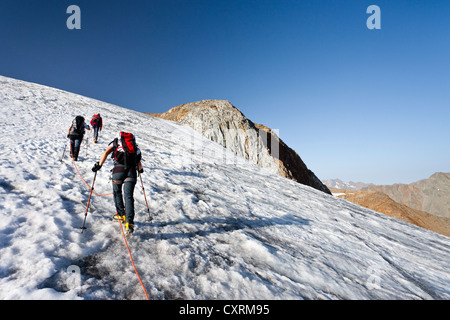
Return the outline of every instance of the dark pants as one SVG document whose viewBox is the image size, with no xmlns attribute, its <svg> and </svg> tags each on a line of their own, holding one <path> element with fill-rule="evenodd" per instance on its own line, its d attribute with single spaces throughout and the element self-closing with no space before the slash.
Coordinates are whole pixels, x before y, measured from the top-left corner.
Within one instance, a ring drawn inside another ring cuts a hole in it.
<svg viewBox="0 0 450 320">
<path fill-rule="evenodd" d="M 98 140 L 99 126 L 97 125 L 93 125 L 94 135 L 94 140 L 96 141 Z"/>
<path fill-rule="evenodd" d="M 131 169 L 128 171 L 124 171 L 122 167 L 115 167 L 113 170 L 112 181 L 113 179 L 113 190 L 114 200 L 117 212 L 119 216 L 126 215 L 126 222 L 134 225 L 134 218 L 135 214 L 134 205 L 134 198 L 133 194 L 137 179 L 137 173 L 135 169 Z"/>
<path fill-rule="evenodd" d="M 82 137 L 76 136 L 78 137 L 70 137 L 71 153 L 72 156 L 75 161 L 77 162 L 80 149 L 80 147 L 83 137 L 81 136 Z"/>
</svg>

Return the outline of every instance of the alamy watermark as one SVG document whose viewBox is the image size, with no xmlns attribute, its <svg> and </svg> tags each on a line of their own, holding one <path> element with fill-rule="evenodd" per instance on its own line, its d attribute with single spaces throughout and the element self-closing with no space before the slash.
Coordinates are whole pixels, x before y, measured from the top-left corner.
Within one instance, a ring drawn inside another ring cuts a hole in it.
<svg viewBox="0 0 450 320">
<path fill-rule="evenodd" d="M 250 128 L 246 130 L 242 128 L 227 128 L 225 127 L 204 129 L 202 123 L 197 123 L 194 127 L 189 138 L 181 136 L 177 139 L 180 144 L 173 144 L 174 149 L 181 145 L 185 146 L 182 148 L 190 150 L 190 156 L 183 159 L 192 163 L 200 161 L 207 162 L 211 160 L 218 164 L 238 167 L 241 162 L 239 159 L 244 159 L 261 167 L 266 169 L 271 173 L 279 174 L 281 167 L 279 130 L 267 130 Z M 207 139 L 199 139 L 198 133 Z M 221 145 L 224 148 L 217 148 L 217 144 Z"/>
<path fill-rule="evenodd" d="M 81 28 L 81 8 L 77 5 L 70 5 L 65 12 L 70 15 L 66 21 L 66 25 L 69 30 L 75 30 L 73 29 L 80 30 Z M 367 8 L 366 13 L 371 15 L 367 18 L 366 25 L 369 30 L 377 29 L 377 30 L 381 29 L 381 8 L 377 5 L 371 5 Z"/>
<path fill-rule="evenodd" d="M 381 284 L 381 270 L 378 269 L 373 266 L 369 266 L 367 269 L 367 273 L 369 276 L 367 280 L 366 281 L 365 286 L 370 290 L 372 290 L 377 289 L 377 290 L 381 289 L 380 282 Z"/>
<path fill-rule="evenodd" d="M 366 22 L 366 25 L 369 30 L 377 29 L 381 29 L 381 10 L 379 6 L 375 5 L 371 5 L 367 8 L 366 12 L 367 14 L 371 14 L 368 18 Z"/>
<path fill-rule="evenodd" d="M 67 272 L 70 274 L 66 280 L 66 285 L 68 289 L 73 290 L 79 288 L 81 285 L 81 268 L 76 265 L 72 265 L 67 268 Z"/>
<path fill-rule="evenodd" d="M 73 30 L 75 29 L 80 30 L 81 28 L 81 10 L 79 6 L 75 5 L 71 5 L 67 8 L 66 13 L 71 15 L 66 19 L 66 25 L 69 30 Z"/>
</svg>

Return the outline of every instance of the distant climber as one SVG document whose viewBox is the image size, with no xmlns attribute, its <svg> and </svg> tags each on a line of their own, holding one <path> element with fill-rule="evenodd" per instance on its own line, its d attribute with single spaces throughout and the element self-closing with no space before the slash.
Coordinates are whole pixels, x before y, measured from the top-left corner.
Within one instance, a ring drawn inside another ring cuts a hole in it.
<svg viewBox="0 0 450 320">
<path fill-rule="evenodd" d="M 90 122 L 91 125 L 94 131 L 94 143 L 97 143 L 99 131 L 103 130 L 102 129 L 102 118 L 100 114 L 94 114 Z"/>
<path fill-rule="evenodd" d="M 137 181 L 137 171 L 143 173 L 141 161 L 142 156 L 134 137 L 133 133 L 120 132 L 120 137 L 115 139 L 110 143 L 113 145 L 108 147 L 101 157 L 100 161 L 96 163 L 92 169 L 93 173 L 99 171 L 110 154 L 114 162 L 114 166 L 112 171 L 113 191 L 116 213 L 115 219 L 119 219 L 125 223 L 126 234 L 131 234 L 134 230 L 134 216 L 135 216 L 133 192 Z"/>
<path fill-rule="evenodd" d="M 80 116 L 76 116 L 71 125 L 68 131 L 68 132 L 67 138 L 71 139 L 70 140 L 71 150 L 71 155 L 74 160 L 74 161 L 78 161 L 78 157 L 80 149 L 80 146 L 83 139 L 85 133 L 85 129 L 91 130 L 90 129 L 89 125 L 87 125 L 86 126 L 84 117 Z"/>
</svg>

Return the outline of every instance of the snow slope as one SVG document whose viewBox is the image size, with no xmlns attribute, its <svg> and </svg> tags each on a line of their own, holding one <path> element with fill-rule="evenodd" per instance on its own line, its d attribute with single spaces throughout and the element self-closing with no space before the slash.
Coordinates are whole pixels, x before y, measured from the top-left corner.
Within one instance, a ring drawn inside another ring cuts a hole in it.
<svg viewBox="0 0 450 320">
<path fill-rule="evenodd" d="M 21 81 L 0 77 L 0 287 L 0 299 L 146 299 L 131 264 L 118 224 L 111 221 L 114 210 L 112 196 L 93 196 L 86 223 L 88 229 L 81 233 L 89 192 L 68 156 L 61 162 L 68 127 L 75 116 L 81 114 L 89 119 L 95 113 L 101 112 L 106 124 L 98 143 L 82 147 L 78 169 L 89 185 L 94 177 L 90 169 L 120 130 L 134 132 L 144 156 L 144 185 L 153 218 L 149 219 L 139 182 L 135 189 L 136 230 L 129 242 L 134 261 L 150 299 L 450 299 L 450 239 L 358 206 L 273 174 L 241 159 L 187 127 L 67 92 Z M 109 159 L 97 176 L 95 192 L 101 194 L 110 193 L 109 170 L 112 164 Z"/>
</svg>

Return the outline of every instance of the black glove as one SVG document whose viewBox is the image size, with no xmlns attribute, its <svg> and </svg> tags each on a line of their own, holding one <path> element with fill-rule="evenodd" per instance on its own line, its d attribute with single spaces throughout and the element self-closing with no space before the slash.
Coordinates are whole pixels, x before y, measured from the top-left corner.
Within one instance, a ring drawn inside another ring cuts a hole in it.
<svg viewBox="0 0 450 320">
<path fill-rule="evenodd" d="M 93 172 L 96 172 L 101 169 L 102 166 L 98 164 L 100 163 L 98 162 L 96 163 L 95 163 L 94 167 L 92 169 Z"/>
<path fill-rule="evenodd" d="M 145 171 L 144 170 L 142 167 L 141 169 L 137 171 L 141 174 Z"/>
</svg>

